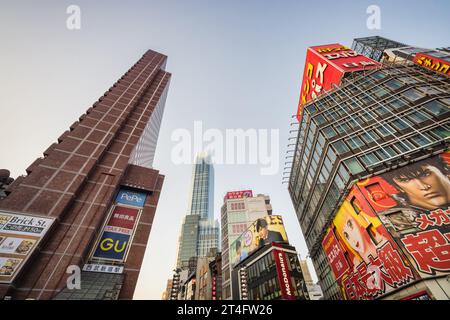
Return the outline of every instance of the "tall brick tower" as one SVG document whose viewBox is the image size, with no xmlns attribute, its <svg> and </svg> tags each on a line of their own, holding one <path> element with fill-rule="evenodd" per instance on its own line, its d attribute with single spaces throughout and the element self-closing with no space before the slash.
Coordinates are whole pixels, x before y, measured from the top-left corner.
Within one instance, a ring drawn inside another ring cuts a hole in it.
<svg viewBox="0 0 450 320">
<path fill-rule="evenodd" d="M 7 196 L 0 201 L 0 299 L 131 299 L 136 285 L 164 178 L 152 165 L 158 135 L 171 75 L 165 71 L 167 56 L 149 50 L 90 108 L 44 152 L 44 157 L 36 160 L 26 169 L 27 175 L 17 178 L 6 190 Z M 77 266 L 81 271 L 81 288 L 76 287 Z M 67 286 L 68 278 L 75 285 L 75 289 Z"/>
</svg>

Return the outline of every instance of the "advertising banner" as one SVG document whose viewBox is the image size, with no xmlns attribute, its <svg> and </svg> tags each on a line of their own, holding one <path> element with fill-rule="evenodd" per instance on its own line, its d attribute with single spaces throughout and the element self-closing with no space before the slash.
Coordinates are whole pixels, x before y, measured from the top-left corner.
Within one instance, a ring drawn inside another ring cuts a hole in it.
<svg viewBox="0 0 450 320">
<path fill-rule="evenodd" d="M 301 122 L 301 115 L 304 105 L 316 98 L 324 92 L 332 89 L 334 84 L 339 86 L 344 75 L 352 72 L 372 69 L 380 66 L 379 63 L 356 52 L 347 47 L 340 44 L 331 44 L 327 45 L 315 46 L 307 48 L 306 58 L 297 113 L 297 119 Z"/>
<path fill-rule="evenodd" d="M 252 190 L 242 190 L 244 191 L 239 191 L 227 192 L 226 196 L 224 197 L 224 201 L 230 199 L 238 199 L 250 197 L 253 197 Z"/>
<path fill-rule="evenodd" d="M 128 190 L 129 189 L 123 189 L 118 192 L 115 203 L 113 206 L 112 211 L 94 250 L 92 254 L 92 259 L 102 262 L 107 261 L 120 263 L 125 261 L 132 236 L 138 222 L 140 212 L 145 204 L 146 194 Z"/>
<path fill-rule="evenodd" d="M 292 283 L 291 277 L 286 256 L 284 252 L 280 250 L 273 250 L 275 263 L 277 270 L 278 278 L 281 289 L 281 293 L 282 299 L 287 300 L 295 300 L 296 296 L 294 287 Z"/>
<path fill-rule="evenodd" d="M 94 257 L 103 259 L 119 261 L 123 261 L 126 251 L 130 237 L 130 235 L 111 232 L 105 231 L 101 238 L 98 246 L 94 254 Z"/>
<path fill-rule="evenodd" d="M 449 171 L 450 155 L 448 151 L 438 155 L 358 182 L 352 189 L 337 213 L 322 243 L 323 247 L 336 279 L 346 299 L 374 299 L 418 279 L 450 273 L 450 169 Z M 344 251 L 344 255 L 350 267 L 349 272 L 341 272 L 340 248 Z M 333 245 L 332 235 L 336 237 L 339 245 L 335 255 L 330 249 Z"/>
<path fill-rule="evenodd" d="M 405 252 L 422 278 L 450 273 L 450 151 L 441 154 L 380 175 L 385 181 L 395 189 L 395 193 L 388 194 L 395 202 L 394 206 L 376 212 L 385 226 Z"/>
<path fill-rule="evenodd" d="M 55 219 L 50 218 L 45 218 L 37 216 L 24 215 L 0 211 L 0 283 L 8 283 L 12 282 L 29 257 L 33 252 L 52 225 Z"/>
<path fill-rule="evenodd" d="M 274 242 L 288 242 L 288 240 L 282 217 L 278 215 L 270 215 L 256 220 L 253 224 L 232 243 L 230 247 L 230 261 L 233 267 L 249 256 L 252 253 L 259 248 L 267 244 Z"/>
<path fill-rule="evenodd" d="M 369 300 L 377 298 L 402 286 L 409 283 L 415 279 L 412 269 L 400 250 L 367 202 L 364 196 L 357 187 L 353 187 L 349 194 L 339 209 L 328 232 L 322 244 L 332 270 L 345 298 L 351 300 Z M 338 243 L 330 247 L 329 239 L 336 238 Z M 342 248 L 345 261 L 344 262 L 340 253 Z M 329 249 L 334 248 L 334 252 Z"/>
<path fill-rule="evenodd" d="M 147 194 L 128 190 L 125 189 L 121 189 L 118 193 L 116 197 L 116 202 L 121 204 L 139 207 L 143 207 L 145 203 L 146 195 Z"/>
<path fill-rule="evenodd" d="M 413 61 L 414 63 L 427 69 L 442 74 L 449 76 L 450 74 L 450 62 L 447 58 L 446 60 L 432 56 L 430 52 L 430 54 L 422 53 L 417 53 Z"/>
</svg>

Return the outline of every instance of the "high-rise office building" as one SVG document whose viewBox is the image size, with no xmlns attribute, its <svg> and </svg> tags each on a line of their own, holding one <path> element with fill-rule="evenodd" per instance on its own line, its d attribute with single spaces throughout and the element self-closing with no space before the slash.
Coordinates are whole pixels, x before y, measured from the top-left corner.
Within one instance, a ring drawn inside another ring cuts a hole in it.
<svg viewBox="0 0 450 320">
<path fill-rule="evenodd" d="M 449 299 L 450 288 L 445 278 L 450 272 L 450 258 L 445 254 L 450 246 L 448 237 L 450 194 L 448 141 L 450 134 L 450 80 L 448 76 L 448 59 L 443 56 L 432 58 L 417 54 L 413 62 L 407 60 L 400 64 L 381 65 L 371 70 L 362 70 L 338 83 L 333 88 L 305 104 L 301 111 L 296 147 L 288 187 L 325 299 Z"/>
<path fill-rule="evenodd" d="M 213 208 L 214 202 L 214 168 L 207 153 L 201 153 L 197 156 L 192 175 L 192 184 L 190 194 L 190 199 L 188 212 L 183 221 L 178 245 L 177 262 L 177 268 L 189 268 L 190 259 L 196 261 L 198 257 L 205 257 L 211 248 L 220 249 L 220 229 L 218 221 L 214 221 L 214 212 Z"/>
<path fill-rule="evenodd" d="M 6 190 L 7 196 L 0 201 L 0 270 L 0 297 L 6 296 L 17 299 L 131 299 L 136 285 L 164 178 L 152 165 L 160 123 L 171 75 L 165 71 L 167 57 L 159 53 L 149 50 L 84 114 L 44 152 L 44 157 L 36 159 L 26 170 L 27 176 L 18 177 Z M 77 267 L 81 268 L 81 289 L 68 290 L 66 280 Z"/>
<path fill-rule="evenodd" d="M 232 269 L 230 263 L 230 245 L 254 222 L 258 219 L 272 214 L 272 209 L 269 196 L 259 194 L 254 197 L 251 190 L 238 191 L 228 192 L 224 198 L 224 203 L 221 209 L 222 254 L 222 298 L 225 300 L 232 298 L 232 291 L 231 275 Z"/>
</svg>

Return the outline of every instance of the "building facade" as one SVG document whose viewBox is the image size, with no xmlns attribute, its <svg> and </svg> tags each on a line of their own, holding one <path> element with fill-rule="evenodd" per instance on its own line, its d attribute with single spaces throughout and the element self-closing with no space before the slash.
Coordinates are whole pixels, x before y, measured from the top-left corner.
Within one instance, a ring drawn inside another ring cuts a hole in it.
<svg viewBox="0 0 450 320">
<path fill-rule="evenodd" d="M 448 246 L 448 239 L 442 236 L 446 231 L 446 214 L 450 199 L 450 185 L 448 181 L 448 156 L 450 89 L 448 75 L 442 72 L 442 64 L 427 69 L 418 61 L 399 64 L 380 65 L 372 70 L 361 70 L 333 86 L 331 89 L 304 105 L 300 119 L 297 141 L 288 189 L 324 294 L 324 299 L 403 299 L 419 293 L 430 298 L 441 299 L 450 297 L 445 279 L 450 269 L 450 260 L 438 253 L 442 246 Z M 420 246 L 419 237 L 432 234 L 440 241 L 430 246 L 431 254 L 426 255 L 428 249 Z M 419 221 L 439 214 L 444 219 L 425 225 Z M 439 188 L 423 180 L 434 173 L 439 179 Z M 415 196 L 410 193 L 411 183 L 419 190 Z"/>
<path fill-rule="evenodd" d="M 222 298 L 225 300 L 232 298 L 231 291 L 232 284 L 231 281 L 231 275 L 232 269 L 230 265 L 231 256 L 230 255 L 230 245 L 254 222 L 259 218 L 272 214 L 272 209 L 269 196 L 260 194 L 254 197 L 251 190 L 228 192 L 224 198 L 224 203 L 221 209 L 222 254 Z"/>
<path fill-rule="evenodd" d="M 233 300 L 308 300 L 309 297 L 299 260 L 295 248 L 286 243 L 272 243 L 262 246 L 234 267 L 232 271 L 232 296 Z"/>
<path fill-rule="evenodd" d="M 307 261 L 308 260 L 301 260 L 300 258 L 299 262 L 302 272 L 303 276 L 306 286 L 309 298 L 309 300 L 319 300 L 323 298 L 323 294 L 319 284 L 315 283 L 312 278 Z"/>
<path fill-rule="evenodd" d="M 0 277 L 0 298 L 29 299 L 132 299 L 164 178 L 152 166 L 157 134 L 171 75 L 165 71 L 167 56 L 149 50 L 90 108 L 44 152 L 44 157 L 36 159 L 26 170 L 27 175 L 17 178 L 6 190 L 7 196 L 0 201 L 0 236 L 3 244 L 10 243 L 12 248 L 3 247 L 0 253 L 3 273 Z M 82 290 L 67 290 L 68 269 L 81 268 Z"/>
</svg>

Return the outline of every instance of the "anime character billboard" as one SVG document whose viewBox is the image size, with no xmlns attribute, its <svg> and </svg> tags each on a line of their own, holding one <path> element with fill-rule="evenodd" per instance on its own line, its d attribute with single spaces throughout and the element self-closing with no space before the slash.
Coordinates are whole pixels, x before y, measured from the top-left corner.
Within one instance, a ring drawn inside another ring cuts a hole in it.
<svg viewBox="0 0 450 320">
<path fill-rule="evenodd" d="M 450 245 L 449 241 L 450 211 L 450 193 L 449 164 L 450 156 L 448 151 L 438 156 L 423 160 L 356 183 L 339 209 L 322 243 L 323 247 L 336 279 L 346 299 L 372 299 L 377 298 L 416 279 L 450 273 Z"/>
</svg>

